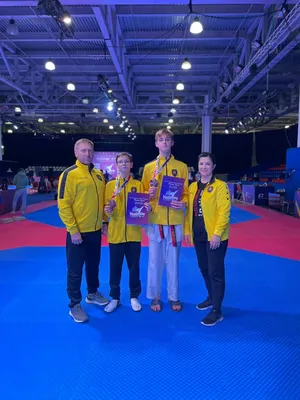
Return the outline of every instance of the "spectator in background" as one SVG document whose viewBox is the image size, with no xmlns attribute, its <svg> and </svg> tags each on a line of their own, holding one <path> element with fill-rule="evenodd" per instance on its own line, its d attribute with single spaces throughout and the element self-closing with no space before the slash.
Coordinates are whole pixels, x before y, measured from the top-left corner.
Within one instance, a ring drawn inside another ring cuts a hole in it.
<svg viewBox="0 0 300 400">
<path fill-rule="evenodd" d="M 254 173 L 253 180 L 255 182 L 259 182 L 260 181 L 258 173 Z"/>
<path fill-rule="evenodd" d="M 22 214 L 26 213 L 25 212 L 26 207 L 27 203 L 27 187 L 29 183 L 29 181 L 24 169 L 20 168 L 14 177 L 13 180 L 13 185 L 17 186 L 16 187 L 16 190 L 14 195 L 12 207 L 12 213 L 15 213 L 19 199 L 21 198 L 21 207 L 20 209 Z"/>
</svg>

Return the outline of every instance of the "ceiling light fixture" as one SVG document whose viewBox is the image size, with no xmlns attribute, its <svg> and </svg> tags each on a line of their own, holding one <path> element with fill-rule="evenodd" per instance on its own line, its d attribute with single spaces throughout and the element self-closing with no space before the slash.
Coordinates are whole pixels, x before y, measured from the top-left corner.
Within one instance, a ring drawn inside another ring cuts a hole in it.
<svg viewBox="0 0 300 400">
<path fill-rule="evenodd" d="M 16 24 L 14 19 L 10 19 L 9 22 L 9 23 L 6 29 L 6 33 L 12 36 L 15 36 L 19 34 L 19 30 L 17 25 Z"/>
<path fill-rule="evenodd" d="M 203 30 L 203 26 L 200 21 L 198 17 L 195 17 L 193 22 L 190 27 L 190 32 L 193 34 L 200 34 Z"/>
<path fill-rule="evenodd" d="M 49 60 L 47 61 L 46 61 L 45 65 L 45 69 L 50 70 L 48 71 L 52 71 L 56 69 L 56 67 L 53 61 Z"/>
<path fill-rule="evenodd" d="M 182 69 L 187 70 L 191 69 L 191 67 L 192 67 L 190 62 L 188 58 L 185 58 L 181 66 Z"/>
<path fill-rule="evenodd" d="M 67 85 L 67 89 L 70 91 L 75 91 L 75 84 L 73 82 L 69 82 Z"/>
<path fill-rule="evenodd" d="M 180 91 L 184 90 L 184 84 L 182 82 L 178 82 L 176 86 L 176 90 Z"/>
<path fill-rule="evenodd" d="M 71 25 L 72 23 L 72 19 L 70 15 L 69 14 L 65 14 L 63 18 L 63 22 L 67 25 Z"/>
</svg>

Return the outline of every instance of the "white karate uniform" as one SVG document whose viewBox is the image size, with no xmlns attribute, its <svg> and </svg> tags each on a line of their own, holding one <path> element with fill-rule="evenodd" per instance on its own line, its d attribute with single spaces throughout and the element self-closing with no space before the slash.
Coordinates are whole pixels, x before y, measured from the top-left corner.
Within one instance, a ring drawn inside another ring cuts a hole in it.
<svg viewBox="0 0 300 400">
<path fill-rule="evenodd" d="M 177 244 L 175 248 L 172 243 L 171 227 L 166 225 L 163 226 L 164 236 L 164 240 L 160 236 L 159 225 L 152 224 L 148 226 L 147 232 L 149 240 L 149 259 L 148 268 L 147 291 L 147 298 L 152 299 L 161 296 L 161 286 L 164 267 L 166 264 L 168 299 L 175 301 L 179 300 L 178 295 L 178 271 L 179 257 L 183 236 L 183 225 L 175 225 L 176 238 Z"/>
</svg>

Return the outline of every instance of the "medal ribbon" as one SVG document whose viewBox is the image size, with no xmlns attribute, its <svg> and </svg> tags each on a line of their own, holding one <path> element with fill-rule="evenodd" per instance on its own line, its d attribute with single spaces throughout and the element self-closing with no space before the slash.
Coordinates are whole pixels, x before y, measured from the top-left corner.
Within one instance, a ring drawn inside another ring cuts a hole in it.
<svg viewBox="0 0 300 400">
<path fill-rule="evenodd" d="M 113 199 L 117 197 L 126 186 L 130 180 L 131 178 L 130 174 L 129 177 L 125 180 L 124 181 L 120 187 L 120 178 L 119 174 L 116 178 L 116 182 L 114 191 L 111 199 Z"/>
<path fill-rule="evenodd" d="M 171 158 L 171 154 L 164 162 L 160 168 L 159 165 L 159 155 L 156 159 L 156 164 L 155 169 L 153 173 L 152 179 L 154 179 L 160 174 L 163 169 L 167 164 L 170 160 Z"/>
</svg>

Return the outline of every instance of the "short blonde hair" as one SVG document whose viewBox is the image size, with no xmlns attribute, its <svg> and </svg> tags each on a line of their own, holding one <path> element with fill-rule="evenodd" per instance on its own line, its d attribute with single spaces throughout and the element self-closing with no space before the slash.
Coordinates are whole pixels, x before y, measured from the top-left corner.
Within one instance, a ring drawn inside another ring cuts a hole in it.
<svg viewBox="0 0 300 400">
<path fill-rule="evenodd" d="M 130 162 L 132 162 L 133 158 L 131 154 L 127 152 L 124 152 L 117 154 L 116 159 L 116 163 L 117 163 L 119 158 L 121 157 L 126 156 L 129 158 Z"/>
<path fill-rule="evenodd" d="M 78 142 L 77 140 L 74 146 L 74 150 L 76 150 L 76 148 L 77 148 L 79 144 L 84 143 L 89 143 L 92 147 L 94 150 L 94 143 L 88 139 L 84 138 L 81 138 L 83 139 L 79 139 Z"/>
<path fill-rule="evenodd" d="M 174 136 L 173 132 L 167 129 L 164 128 L 156 132 L 155 137 L 155 141 L 157 141 L 157 139 L 164 135 L 168 136 L 169 137 L 173 140 L 174 140 Z"/>
</svg>

